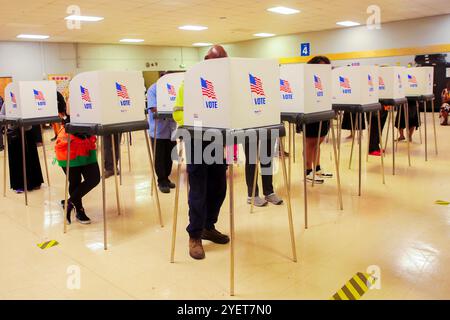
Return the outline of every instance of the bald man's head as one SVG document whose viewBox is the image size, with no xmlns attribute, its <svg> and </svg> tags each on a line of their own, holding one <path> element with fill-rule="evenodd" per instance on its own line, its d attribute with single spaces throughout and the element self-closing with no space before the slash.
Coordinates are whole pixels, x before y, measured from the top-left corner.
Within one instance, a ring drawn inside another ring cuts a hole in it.
<svg viewBox="0 0 450 320">
<path fill-rule="evenodd" d="M 215 46 L 211 47 L 204 59 L 206 60 L 211 59 L 224 58 L 228 57 L 228 55 L 224 48 L 220 45 L 213 45 Z"/>
</svg>

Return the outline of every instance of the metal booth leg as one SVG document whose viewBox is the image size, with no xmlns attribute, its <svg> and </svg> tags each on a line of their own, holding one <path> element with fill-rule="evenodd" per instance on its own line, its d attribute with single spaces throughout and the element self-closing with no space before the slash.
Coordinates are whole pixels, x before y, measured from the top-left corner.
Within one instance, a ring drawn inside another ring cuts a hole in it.
<svg viewBox="0 0 450 320">
<path fill-rule="evenodd" d="M 386 157 L 387 149 L 388 145 L 389 137 L 391 126 L 391 119 L 392 113 L 390 108 L 388 111 L 387 128 L 385 143 L 384 144 L 385 152 L 383 153 L 384 157 Z"/>
<path fill-rule="evenodd" d="M 115 185 L 116 201 L 118 213 L 120 216 L 121 212 L 120 202 L 119 187 L 119 183 L 118 179 L 116 162 L 117 158 L 116 159 L 115 142 L 115 138 L 113 134 L 112 137 L 112 146 L 113 162 L 114 166 L 113 164 L 114 175 Z"/>
<path fill-rule="evenodd" d="M 292 210 L 290 191 L 288 185 L 287 173 L 286 166 L 284 151 L 284 145 L 281 138 L 279 138 L 280 145 L 281 151 L 281 159 L 282 163 L 281 163 L 283 174 L 284 184 L 285 190 L 286 188 L 287 199 L 288 219 L 290 236 L 292 252 L 292 258 L 293 262 L 297 262 L 296 246 L 295 241 L 295 236 L 293 223 Z"/>
<path fill-rule="evenodd" d="M 372 117 L 372 112 L 369 112 L 368 119 L 367 118 L 368 126 L 368 132 L 367 147 L 366 162 L 370 161 L 369 160 L 370 142 L 371 133 Z"/>
<path fill-rule="evenodd" d="M 292 155 L 294 165 L 296 162 L 296 130 L 296 124 L 293 124 L 292 127 L 292 142 L 293 150 Z"/>
<path fill-rule="evenodd" d="M 126 133 L 127 146 L 128 156 L 128 160 L 129 172 L 131 172 L 131 162 L 130 145 L 130 134 L 132 133 Z"/>
<path fill-rule="evenodd" d="M 350 113 L 351 124 L 352 134 L 352 140 L 350 157 L 349 162 L 349 169 L 351 169 L 353 155 L 354 147 L 356 132 L 358 129 L 358 113 L 355 113 L 356 117 L 355 116 L 356 124 L 356 128 L 353 122 L 353 115 L 354 114 Z"/>
<path fill-rule="evenodd" d="M 178 210 L 179 196 L 180 184 L 180 180 L 182 161 L 181 162 L 183 150 L 182 143 L 182 141 L 181 140 L 179 144 L 177 170 L 176 179 L 175 202 L 174 207 L 173 221 L 172 230 L 172 241 L 171 250 L 170 263 L 174 263 L 175 254 L 176 238 L 177 226 Z"/>
<path fill-rule="evenodd" d="M 362 112 L 358 112 L 360 113 L 357 113 L 358 117 L 359 135 L 358 139 L 359 141 L 359 188 L 358 195 L 361 196 L 361 185 L 362 167 L 362 124 Z"/>
<path fill-rule="evenodd" d="M 308 214 L 307 193 L 307 184 L 306 175 L 307 165 L 306 156 L 307 158 L 306 151 L 306 126 L 303 122 L 302 128 L 303 130 L 302 134 L 303 138 L 303 165 L 304 195 L 304 217 L 305 229 L 308 229 Z"/>
<path fill-rule="evenodd" d="M 340 175 L 339 163 L 337 150 L 336 143 L 334 128 L 335 127 L 331 126 L 332 140 L 334 156 L 336 169 L 336 175 L 338 192 L 338 196 L 340 208 L 340 210 L 343 210 L 343 203 L 341 186 Z"/>
<path fill-rule="evenodd" d="M 252 193 L 251 204 L 250 213 L 253 213 L 254 209 L 255 196 L 256 192 L 256 188 L 259 172 L 259 149 L 260 151 L 259 143 L 261 142 L 257 141 L 256 156 L 255 162 L 254 179 L 253 177 Z M 285 154 L 281 155 L 283 157 L 284 155 Z"/>
<path fill-rule="evenodd" d="M 20 127 L 21 133 L 22 155 L 22 163 L 23 175 L 24 191 L 25 201 L 25 205 L 28 206 L 28 194 L 27 179 L 26 160 L 26 154 L 25 150 L 26 146 L 25 141 L 25 131 L 23 126 Z"/>
<path fill-rule="evenodd" d="M 405 120 L 405 123 L 406 129 L 408 133 L 407 145 L 408 157 L 408 164 L 410 168 L 411 166 L 411 160 L 410 143 L 409 131 L 410 133 L 409 120 L 409 110 L 408 103 L 404 103 L 406 104 L 403 104 Z"/>
<path fill-rule="evenodd" d="M 392 106 L 391 111 L 391 116 L 392 138 L 392 150 L 393 168 L 393 174 L 395 177 L 396 172 L 395 159 L 395 115 L 394 117 L 395 110 L 395 106 Z"/>
<path fill-rule="evenodd" d="M 232 161 L 229 167 L 229 186 L 230 216 L 230 295 L 234 297 L 235 287 L 235 269 L 234 271 L 235 266 L 234 262 L 235 260 L 235 239 L 234 204 L 234 164 Z"/>
<path fill-rule="evenodd" d="M 45 140 L 41 124 L 40 126 L 40 130 L 42 138 L 42 145 L 44 160 L 45 168 L 46 172 L 47 184 L 49 188 L 50 186 L 50 180 L 48 166 L 46 152 Z"/>
<path fill-rule="evenodd" d="M 123 159 L 122 155 L 121 138 L 118 142 L 119 145 L 118 146 L 119 160 L 118 158 L 119 168 L 119 174 L 118 172 L 119 178 L 120 186 L 122 186 L 122 159 Z"/>
<path fill-rule="evenodd" d="M 383 184 L 385 184 L 385 172 L 384 163 L 383 150 L 382 137 L 381 118 L 381 113 L 379 109 L 377 112 L 378 125 L 379 139 L 380 150 L 381 152 L 380 159 L 381 157 L 381 162 L 382 180 Z M 370 136 L 369 134 L 369 138 L 370 140 Z"/>
<path fill-rule="evenodd" d="M 101 154 L 101 166 L 102 188 L 102 207 L 103 219 L 104 239 L 104 250 L 107 250 L 107 226 L 106 205 L 106 195 L 105 174 L 105 166 L 104 162 L 105 158 L 104 136 L 100 136 L 101 142 L 101 147 L 100 145 Z M 114 146 L 113 149 L 114 151 Z"/>
<path fill-rule="evenodd" d="M 434 133 L 435 147 L 435 154 L 438 155 L 438 146 L 437 139 L 436 128 L 435 117 L 434 102 L 434 98 L 431 102 L 432 106 L 432 113 L 433 129 Z"/>
<path fill-rule="evenodd" d="M 7 158 L 9 153 L 8 152 L 8 148 L 7 131 L 8 126 L 5 122 L 4 128 L 4 137 L 3 135 L 4 143 L 4 156 L 3 167 L 4 165 L 3 172 L 3 179 L 4 177 L 3 184 L 3 196 L 6 197 L 6 193 L 7 183 L 6 184 L 7 179 L 6 174 L 7 176 Z"/>
<path fill-rule="evenodd" d="M 155 165 L 156 157 L 156 149 L 157 131 L 158 119 L 154 119 L 155 121 L 154 127 L 153 144 L 152 152 L 153 156 L 153 165 Z M 156 187 L 156 183 L 155 183 L 155 188 L 154 186 L 152 182 L 151 187 L 151 196 L 153 196 L 154 190 Z M 153 176 L 152 179 L 157 177 Z"/>
<path fill-rule="evenodd" d="M 71 144 L 70 133 L 68 136 L 68 144 L 67 155 L 66 168 L 65 187 L 65 194 L 64 211 L 64 215 L 63 219 L 64 221 L 64 226 L 63 230 L 64 234 L 67 233 L 67 224 L 68 204 L 68 195 L 69 191 L 68 188 L 68 184 L 70 172 L 70 158 Z"/>
<path fill-rule="evenodd" d="M 427 130 L 427 103 L 425 99 L 423 103 L 424 107 L 424 132 L 425 150 L 425 161 L 428 161 L 428 147 Z"/>
<path fill-rule="evenodd" d="M 419 128 L 420 137 L 420 141 L 421 145 L 423 143 L 422 136 L 422 123 L 421 118 L 419 105 L 419 101 L 417 99 L 416 101 L 416 105 L 417 113 Z"/>
<path fill-rule="evenodd" d="M 316 152 L 314 156 L 313 169 L 312 167 L 313 172 L 313 176 L 312 187 L 314 187 L 316 174 L 316 170 L 317 164 L 319 160 L 319 154 L 320 142 L 322 126 L 322 121 L 320 121 L 319 126 L 319 130 L 316 147 Z"/>
<path fill-rule="evenodd" d="M 155 191 L 157 208 L 158 212 L 159 220 L 161 227 L 164 227 L 161 211 L 159 196 L 159 195 L 156 184 L 156 177 L 154 165 L 154 161 L 152 157 L 150 144 L 148 135 L 146 130 L 143 130 L 143 131 L 145 138 L 147 150 L 149 158 L 151 175 L 152 180 L 152 184 L 154 187 Z"/>
</svg>

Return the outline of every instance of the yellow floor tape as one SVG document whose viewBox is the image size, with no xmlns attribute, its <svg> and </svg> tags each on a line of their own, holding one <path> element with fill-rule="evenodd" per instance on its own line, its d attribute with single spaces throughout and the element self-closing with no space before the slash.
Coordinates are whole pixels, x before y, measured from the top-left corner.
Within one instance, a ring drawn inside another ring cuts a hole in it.
<svg viewBox="0 0 450 320">
<path fill-rule="evenodd" d="M 450 205 L 450 202 L 442 200 L 438 200 L 434 202 L 436 203 L 434 204 L 442 205 L 446 205 L 444 206 Z"/>
<path fill-rule="evenodd" d="M 359 300 L 370 288 L 374 284 L 376 279 L 366 273 L 361 273 L 359 272 L 354 276 L 340 289 L 329 299 L 332 300 Z"/>
<path fill-rule="evenodd" d="M 46 249 L 50 248 L 59 244 L 56 240 L 51 240 L 49 241 L 44 242 L 42 243 L 36 245 L 43 250 Z"/>
</svg>

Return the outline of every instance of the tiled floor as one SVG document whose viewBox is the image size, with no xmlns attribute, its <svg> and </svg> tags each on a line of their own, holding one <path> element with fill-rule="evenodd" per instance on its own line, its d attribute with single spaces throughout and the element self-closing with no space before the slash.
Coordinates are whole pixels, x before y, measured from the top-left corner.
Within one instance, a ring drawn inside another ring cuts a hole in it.
<svg viewBox="0 0 450 320">
<path fill-rule="evenodd" d="M 386 159 L 386 186 L 381 181 L 379 158 L 371 157 L 368 164 L 363 160 L 363 194 L 357 197 L 357 170 L 355 158 L 352 170 L 348 169 L 350 142 L 343 137 L 341 170 L 344 202 L 344 211 L 338 211 L 335 179 L 309 189 L 309 229 L 304 231 L 303 214 L 303 186 L 301 172 L 301 137 L 297 135 L 297 158 L 292 171 L 294 217 L 298 262 L 292 263 L 286 206 L 258 208 L 251 215 L 245 201 L 245 184 L 242 164 L 235 170 L 236 248 L 236 299 L 328 299 L 357 272 L 365 272 L 369 266 L 376 265 L 381 269 L 381 289 L 368 291 L 362 299 L 450 299 L 450 279 L 444 276 L 450 267 L 450 207 L 433 204 L 437 199 L 450 200 L 450 127 L 438 126 L 439 156 L 435 157 L 433 143 L 429 143 L 429 162 L 424 162 L 424 146 L 419 144 L 419 134 L 415 135 L 412 147 L 412 167 L 407 166 L 406 143 L 401 143 L 397 155 L 397 175 L 393 177 L 390 147 Z M 186 185 L 181 185 L 176 264 L 169 264 L 174 194 L 160 195 L 165 227 L 159 227 L 154 199 L 149 195 L 150 181 L 144 141 L 141 133 L 133 133 L 132 170 L 128 173 L 127 148 L 123 148 L 123 184 L 120 188 L 123 213 L 120 217 L 115 210 L 114 179 L 107 180 L 107 194 L 109 251 L 103 251 L 103 230 L 100 186 L 86 197 L 85 207 L 94 224 L 86 226 L 75 223 L 68 227 L 68 234 L 63 234 L 62 211 L 58 205 L 64 190 L 64 176 L 61 170 L 49 162 L 52 186 L 30 193 L 28 208 L 23 205 L 23 197 L 8 190 L 6 198 L 1 197 L 0 218 L 0 299 L 229 299 L 229 247 L 205 243 L 207 259 L 195 262 L 188 256 L 187 245 L 188 237 L 184 230 L 187 220 Z M 334 172 L 330 144 L 323 146 L 322 165 Z M 222 231 L 229 232 L 228 210 L 230 206 L 225 202 L 218 227 Z M 39 249 L 36 244 L 53 238 L 61 243 L 57 246 L 46 250 Z M 281 169 L 275 180 L 275 187 L 284 198 Z M 79 270 L 79 290 L 72 286 L 77 284 L 74 271 Z M 48 152 L 53 155 L 48 131 Z M 3 167 L 0 176 L 3 182 Z"/>
</svg>

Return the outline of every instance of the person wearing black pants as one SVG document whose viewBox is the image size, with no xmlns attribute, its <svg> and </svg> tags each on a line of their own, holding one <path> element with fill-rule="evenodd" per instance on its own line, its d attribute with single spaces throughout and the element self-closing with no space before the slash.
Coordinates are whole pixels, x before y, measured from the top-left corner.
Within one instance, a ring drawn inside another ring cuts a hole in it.
<svg viewBox="0 0 450 320">
<path fill-rule="evenodd" d="M 171 188 L 176 186 L 171 182 L 169 178 L 171 174 L 172 170 L 173 163 L 171 155 L 172 155 L 172 151 L 176 146 L 176 142 L 169 139 L 156 139 L 155 169 L 158 179 L 158 185 L 162 193 L 169 193 Z M 154 145 L 155 139 L 151 137 L 152 145 Z"/>
<path fill-rule="evenodd" d="M 420 124 L 420 120 L 419 118 L 420 114 L 418 114 L 417 109 L 416 102 L 408 99 L 408 113 L 409 119 L 408 117 L 409 129 L 408 137 L 411 143 L 412 141 L 412 136 L 415 130 L 419 128 Z M 395 122 L 395 126 L 399 131 L 400 136 L 398 137 L 399 141 L 405 140 L 404 130 L 406 127 L 405 118 L 403 114 L 403 109 L 402 112 L 398 112 L 396 116 Z M 402 113 L 402 114 L 399 120 L 400 113 Z M 400 126 L 398 126 L 398 125 L 400 121 Z"/>
<path fill-rule="evenodd" d="M 379 140 L 380 136 L 378 124 L 378 113 L 373 111 L 371 119 L 371 123 L 369 149 L 369 155 L 376 156 L 381 156 L 382 151 L 380 149 L 380 142 Z M 381 124 L 381 130 L 382 132 L 387 119 L 388 113 L 388 111 L 391 106 L 383 106 L 383 107 L 380 112 Z"/>
<path fill-rule="evenodd" d="M 276 205 L 281 205 L 284 201 L 274 193 L 273 182 L 273 153 L 276 142 L 269 138 L 261 143 L 261 147 L 259 147 L 266 150 L 260 150 L 260 161 L 261 172 L 263 192 L 265 198 L 263 199 L 259 197 L 259 192 L 258 183 L 256 183 L 254 205 L 259 207 L 266 206 L 270 202 Z M 250 155 L 250 146 L 248 140 L 244 145 L 244 149 L 246 157 L 245 168 L 245 172 L 248 194 L 247 203 L 251 204 L 253 193 L 253 189 L 254 177 L 256 169 L 256 160 L 254 155 Z M 267 156 L 262 159 L 261 154 L 266 154 Z M 265 143 L 264 149 L 262 147 L 262 143 Z"/>
<path fill-rule="evenodd" d="M 79 218 L 79 215 L 82 211 L 84 214 L 84 208 L 82 202 L 82 198 L 86 195 L 99 184 L 100 180 L 100 172 L 99 167 L 97 162 L 82 166 L 70 167 L 69 174 L 69 193 L 70 195 L 69 202 L 74 206 L 77 213 L 77 218 L 82 224 L 91 223 Z M 68 168 L 62 166 L 62 170 L 66 173 Z M 69 224 L 71 219 L 68 219 Z"/>
<path fill-rule="evenodd" d="M 120 149 L 121 135 L 119 132 L 118 134 L 108 135 L 104 137 L 105 162 L 105 178 L 108 178 L 114 175 L 114 169 L 112 145 L 112 139 L 114 136 L 115 149 L 116 161 L 115 165 L 117 169 L 117 174 L 119 174 L 120 173 L 118 169 L 118 163 L 120 159 Z"/>
</svg>

